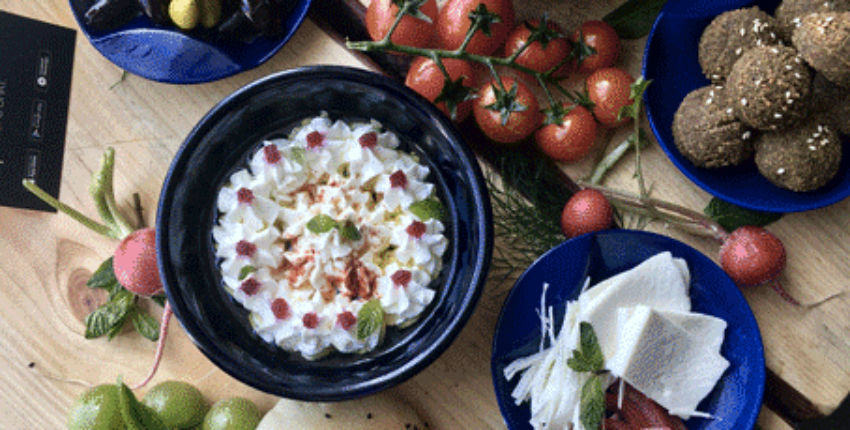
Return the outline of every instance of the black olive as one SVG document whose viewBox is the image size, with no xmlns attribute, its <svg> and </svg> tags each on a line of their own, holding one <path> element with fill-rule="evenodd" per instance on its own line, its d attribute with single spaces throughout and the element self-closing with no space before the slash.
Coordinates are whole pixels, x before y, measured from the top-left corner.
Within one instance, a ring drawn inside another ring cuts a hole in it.
<svg viewBox="0 0 850 430">
<path fill-rule="evenodd" d="M 157 25 L 170 25 L 171 21 L 168 14 L 168 9 L 170 0 L 136 0 L 141 6 L 148 17 Z"/>
<path fill-rule="evenodd" d="M 97 0 L 87 9 L 84 15 L 85 23 L 94 29 L 99 30 L 110 30 L 122 26 L 138 15 L 141 11 L 136 0 Z"/>
</svg>

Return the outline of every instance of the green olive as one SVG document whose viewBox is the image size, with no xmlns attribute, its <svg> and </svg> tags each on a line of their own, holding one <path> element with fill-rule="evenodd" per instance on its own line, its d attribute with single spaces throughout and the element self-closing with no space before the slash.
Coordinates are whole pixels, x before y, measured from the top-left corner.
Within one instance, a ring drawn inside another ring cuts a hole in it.
<svg viewBox="0 0 850 430">
<path fill-rule="evenodd" d="M 198 0 L 172 0 L 169 6 L 169 16 L 176 26 L 184 30 L 190 30 L 196 27 L 200 20 L 200 11 L 198 3 Z"/>
<path fill-rule="evenodd" d="M 119 388 L 114 384 L 96 386 L 87 391 L 75 400 L 68 417 L 68 430 L 122 430 L 126 429 L 119 407 Z"/>
<path fill-rule="evenodd" d="M 222 14 L 222 4 L 221 0 L 199 0 L 198 4 L 200 13 L 200 23 L 205 28 L 214 28 L 220 22 Z"/>
<path fill-rule="evenodd" d="M 233 397 L 216 402 L 206 415 L 203 424 L 202 430 L 254 430 L 260 423 L 262 415 L 257 407 L 254 403 L 247 399 L 239 397 Z"/>
<path fill-rule="evenodd" d="M 208 408 L 201 392 L 189 383 L 178 381 L 166 381 L 156 385 L 143 398 L 142 403 L 154 410 L 166 425 L 170 428 L 183 429 L 199 425 L 203 420 Z"/>
</svg>

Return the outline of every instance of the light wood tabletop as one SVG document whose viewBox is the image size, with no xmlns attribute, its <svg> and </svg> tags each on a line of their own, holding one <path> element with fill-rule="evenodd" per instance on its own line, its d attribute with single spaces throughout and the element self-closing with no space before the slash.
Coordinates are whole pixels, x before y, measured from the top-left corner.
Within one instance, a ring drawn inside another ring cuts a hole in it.
<svg viewBox="0 0 850 430">
<path fill-rule="evenodd" d="M 132 331 L 112 339 L 84 340 L 84 317 L 105 299 L 84 285 L 90 275 L 113 251 L 117 242 L 98 236 L 66 216 L 0 207 L 0 430 L 63 429 L 72 401 L 90 385 L 114 382 L 119 375 L 128 382 L 144 378 L 155 355 L 156 345 Z M 122 207 L 129 211 L 134 191 L 140 194 L 146 220 L 154 220 L 161 185 L 174 155 L 195 123 L 219 101 L 242 86 L 275 72 L 305 65 L 334 64 L 368 68 L 363 62 L 307 19 L 286 46 L 261 67 L 212 83 L 185 86 L 157 83 L 131 75 L 122 81 L 122 71 L 97 52 L 80 31 L 77 36 L 67 137 L 60 200 L 95 218 L 96 214 L 87 189 L 106 147 L 116 148 L 115 190 Z M 845 294 L 850 280 L 850 199 L 826 208 L 787 215 L 768 228 L 786 243 L 789 263 L 779 282 L 804 306 L 794 307 L 768 287 L 744 290 L 762 332 L 767 366 L 771 374 L 759 424 L 765 429 L 789 429 L 784 418 L 804 418 L 832 411 L 850 390 L 850 295 Z M 508 287 L 490 283 L 472 317 L 451 347 L 432 365 L 408 381 L 382 394 L 402 400 L 434 429 L 505 429 L 496 401 L 490 374 L 491 343 L 499 313 Z M 264 412 L 272 408 L 277 398 L 247 387 L 220 370 L 199 351 L 175 321 L 165 347 L 163 362 L 154 382 L 175 378 L 196 384 L 210 402 L 235 395 L 252 398 Z M 643 170 L 655 196 L 701 212 L 711 197 L 679 172 L 656 144 L 643 151 Z M 543 10 L 569 30 L 589 19 L 599 19 L 623 1 L 534 0 L 517 2 L 518 19 L 537 17 Z M 79 30 L 67 0 L 0 0 L 0 10 Z M 679 239 L 717 260 L 718 243 L 654 223 L 648 229 Z M 619 66 L 639 77 L 645 39 L 626 41 Z M 631 162 L 620 163 L 606 182 L 607 186 L 637 191 Z M 563 167 L 573 178 L 585 175 L 591 164 L 584 162 Z M 609 137 L 620 142 L 628 131 L 621 130 Z"/>
</svg>

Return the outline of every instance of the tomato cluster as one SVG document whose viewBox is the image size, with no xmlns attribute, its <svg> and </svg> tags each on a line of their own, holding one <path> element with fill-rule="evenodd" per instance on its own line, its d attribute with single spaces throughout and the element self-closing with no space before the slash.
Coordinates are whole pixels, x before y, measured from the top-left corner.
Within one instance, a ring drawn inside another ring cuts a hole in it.
<svg viewBox="0 0 850 430">
<path fill-rule="evenodd" d="M 614 29 L 604 21 L 590 20 L 568 35 L 557 23 L 547 19 L 533 19 L 516 24 L 513 0 L 449 0 L 439 9 L 434 0 L 422 0 L 418 13 L 403 17 L 392 33 L 391 41 L 396 44 L 423 48 L 455 51 L 461 48 L 467 53 L 513 60 L 512 75 L 495 78 L 487 68 L 459 59 L 441 58 L 442 68 L 430 58 L 416 57 L 405 80 L 408 86 L 436 104 L 444 112 L 460 123 L 472 114 L 477 125 L 488 138 L 501 144 L 514 144 L 532 136 L 539 148 L 557 161 L 574 162 L 587 154 L 595 142 L 598 129 L 619 127 L 629 121 L 628 117 L 619 119 L 621 107 L 631 104 L 630 87 L 634 80 L 629 74 L 615 67 L 621 51 L 621 42 Z M 583 93 L 586 97 L 542 109 L 535 94 L 536 82 L 531 73 L 545 74 L 553 79 L 562 79 L 574 73 L 586 76 Z M 372 39 L 384 39 L 395 21 L 399 8 L 394 0 L 372 0 L 367 10 L 366 23 Z M 478 29 L 470 39 L 466 40 L 476 14 L 496 16 Z"/>
</svg>

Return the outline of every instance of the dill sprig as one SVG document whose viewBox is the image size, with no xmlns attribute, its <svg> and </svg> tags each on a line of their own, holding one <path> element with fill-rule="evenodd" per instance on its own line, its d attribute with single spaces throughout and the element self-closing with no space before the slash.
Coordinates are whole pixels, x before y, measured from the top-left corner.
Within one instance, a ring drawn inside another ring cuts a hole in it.
<svg viewBox="0 0 850 430">
<path fill-rule="evenodd" d="M 545 184 L 554 178 L 549 177 L 550 171 L 542 164 L 528 162 L 528 157 L 500 157 L 498 170 L 499 174 L 490 170 L 486 176 L 493 209 L 494 229 L 496 241 L 491 268 L 492 275 L 498 277 L 497 285 L 519 274 L 544 253 L 565 240 L 559 224 L 563 207 L 571 195 L 557 195 Z"/>
</svg>

